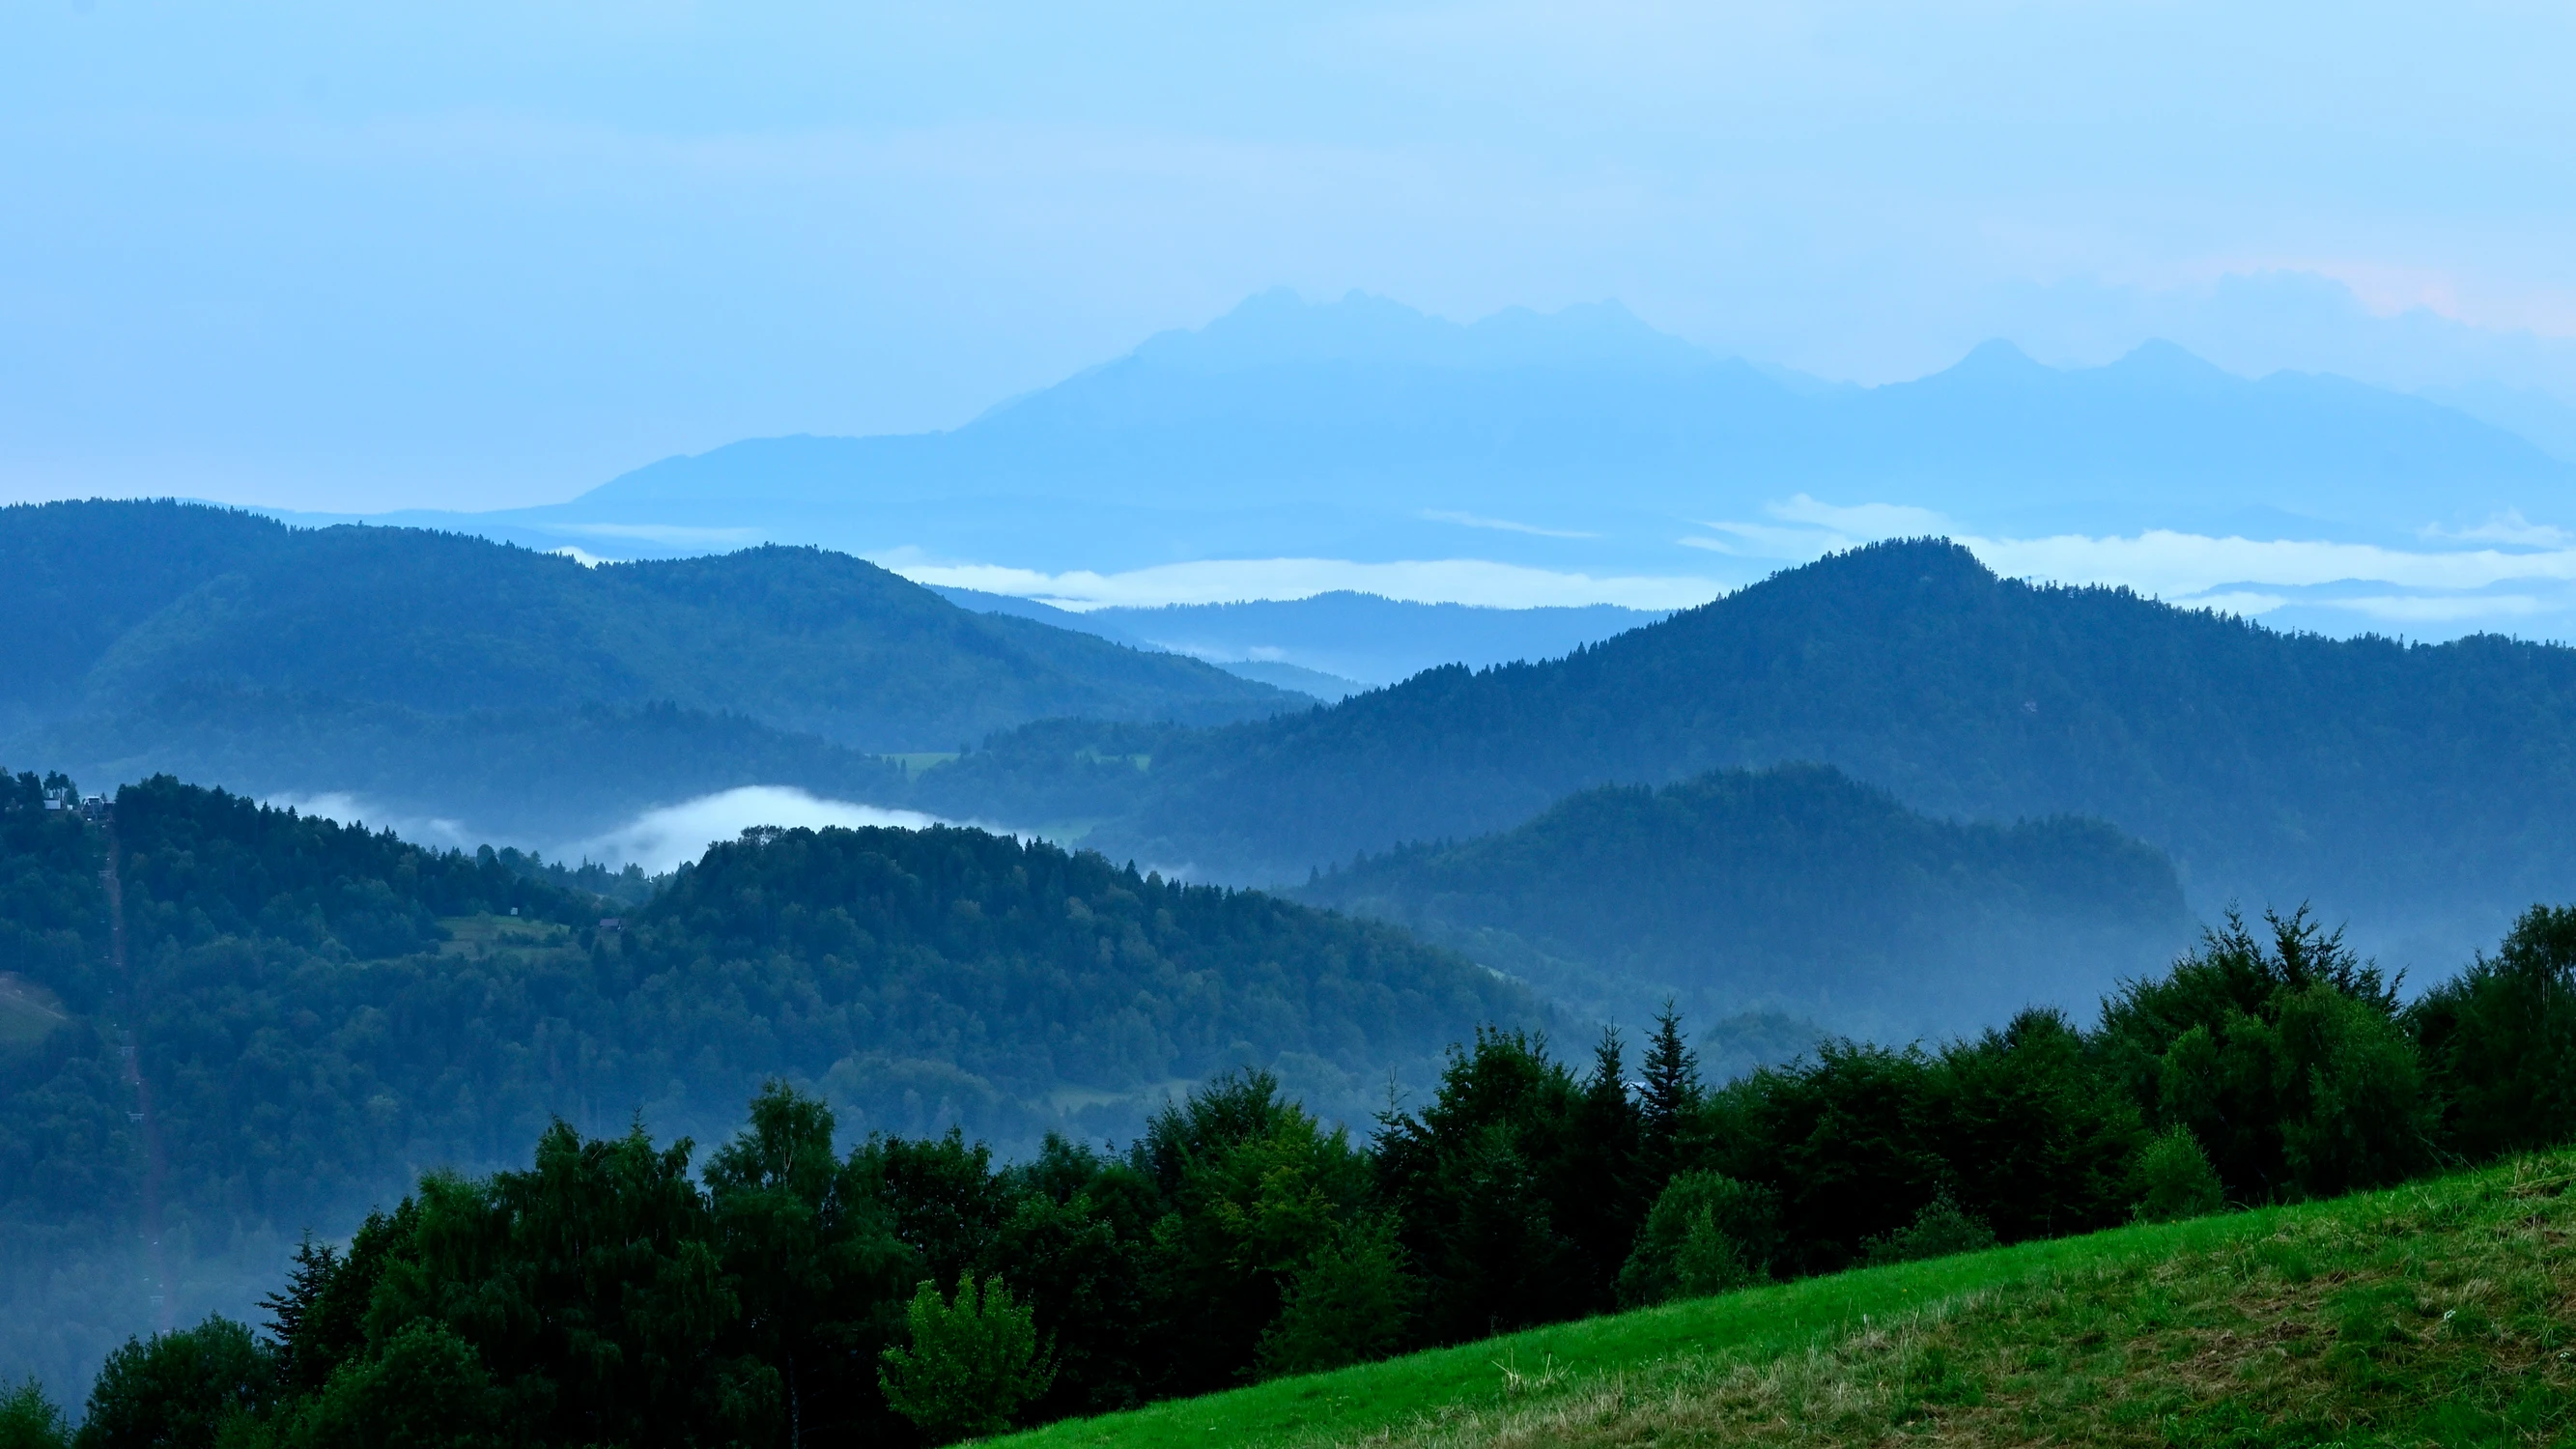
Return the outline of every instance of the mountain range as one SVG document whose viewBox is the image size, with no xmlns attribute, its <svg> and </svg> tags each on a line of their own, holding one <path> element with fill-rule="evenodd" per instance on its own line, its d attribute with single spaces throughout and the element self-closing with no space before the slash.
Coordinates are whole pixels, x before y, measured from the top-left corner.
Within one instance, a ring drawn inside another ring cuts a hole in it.
<svg viewBox="0 0 2576 1449">
<path fill-rule="evenodd" d="M 1957 544 L 1922 539 L 1850 550 L 1548 662 L 1436 670 L 1327 709 L 1207 730 L 1038 725 L 921 776 L 909 799 L 935 812 L 1087 820 L 1102 849 L 1222 878 L 1291 881 L 1357 854 L 1514 828 L 1569 794 L 1610 783 L 1665 785 L 1709 770 L 1805 761 L 1832 765 L 1931 815 L 1997 821 L 2071 814 L 2100 818 L 2171 854 L 2196 912 L 2310 901 L 2385 950 L 2450 960 L 2530 903 L 2576 890 L 2576 649 L 2484 635 L 2433 646 L 2291 634 L 2110 589 L 2041 587 L 1998 577 Z"/>
<path fill-rule="evenodd" d="M 1087 589 L 1090 604 L 1132 602 L 1086 576 L 1230 559 L 1478 560 L 1607 578 L 1633 574 L 1747 582 L 1805 546 L 1763 538 L 1765 512 L 1799 499 L 1909 507 L 1997 537 L 2181 529 L 2217 534 L 2413 540 L 2425 525 L 2469 528 L 2515 508 L 2540 518 L 2576 479 L 2576 468 L 2504 429 L 2424 398 L 2315 373 L 2242 378 L 2160 342 L 2099 368 L 2050 368 L 2000 340 L 1923 379 L 1871 387 L 1836 384 L 1712 354 L 1603 303 L 1544 315 L 1516 309 L 1463 325 L 1360 294 L 1317 305 L 1274 291 L 1194 331 L 1172 332 L 947 431 L 899 436 L 754 438 L 640 467 L 560 505 L 441 517 L 440 526 L 627 555 L 707 551 L 764 539 L 828 543 L 948 583 L 1028 594 Z"/>
<path fill-rule="evenodd" d="M 1885 497 L 2041 529 L 2126 508 L 2160 526 L 2241 517 L 2249 505 L 2368 523 L 2412 522 L 2421 499 L 2438 488 L 2469 508 L 2510 506 L 2516 488 L 2566 482 L 2576 470 L 2504 431 L 2434 403 L 2325 375 L 2237 378 L 2169 344 L 2147 344 L 2107 367 L 2046 368 L 2004 341 L 1985 344 L 1953 367 L 1909 384 L 1818 387 L 1690 348 L 1609 307 L 1544 318 L 1514 313 L 1461 329 L 1426 318 L 1364 299 L 1337 304 L 1369 314 L 1351 325 L 1285 298 L 1259 298 L 1201 332 L 1162 335 L 1126 357 L 1000 407 L 955 432 L 897 438 L 756 440 L 636 470 L 583 495 L 591 508 L 731 498 L 874 507 L 973 494 L 1138 508 L 1205 506 L 1205 478 L 1222 477 L 1226 505 L 1470 510 L 1560 524 L 1586 510 L 1635 509 L 1677 516 L 1802 492 Z M 1526 333 L 1494 346 L 1479 334 L 1509 319 Z M 1291 317 L 1338 345 L 1301 348 Z"/>
<path fill-rule="evenodd" d="M 1088 624 L 1186 648 L 1288 638 L 1304 623 L 1395 618 L 1463 647 L 1518 645 L 1505 663 L 1435 667 L 1327 708 L 1190 658 L 952 603 L 863 560 L 774 546 L 711 557 L 598 567 L 467 537 L 385 528 L 288 529 L 258 518 L 172 504 L 86 504 L 0 512 L 0 608 L 21 622 L 27 663 L 0 692 L 11 756 L 107 782 L 167 768 L 280 799 L 350 796 L 437 839 L 497 838 L 560 849 L 662 806 L 754 784 L 1043 832 L 1191 878 L 1280 885 L 1364 853 L 1514 829 L 1575 792 L 1801 762 L 1829 765 L 1931 817 L 2000 822 L 2071 815 L 2100 819 L 2172 857 L 2192 911 L 2310 902 L 2400 959 L 2448 960 L 2527 904 L 2576 889 L 2576 650 L 2484 635 L 2432 646 L 2299 635 L 2111 590 L 2042 587 L 1999 577 L 1955 543 L 1892 542 L 1840 553 L 1651 624 L 1573 610 L 1552 619 L 1354 599 L 1122 614 Z"/>
<path fill-rule="evenodd" d="M 1330 591 L 1300 599 L 1067 610 L 1033 600 L 950 586 L 933 586 L 933 591 L 967 608 L 1015 615 L 1141 647 L 1191 655 L 1250 678 L 1332 700 L 1366 688 L 1393 684 L 1429 668 L 1454 663 L 1475 667 L 1560 656 L 1583 645 L 1659 620 L 1665 613 L 1607 605 L 1501 608 L 1396 600 L 1353 591 Z"/>
</svg>

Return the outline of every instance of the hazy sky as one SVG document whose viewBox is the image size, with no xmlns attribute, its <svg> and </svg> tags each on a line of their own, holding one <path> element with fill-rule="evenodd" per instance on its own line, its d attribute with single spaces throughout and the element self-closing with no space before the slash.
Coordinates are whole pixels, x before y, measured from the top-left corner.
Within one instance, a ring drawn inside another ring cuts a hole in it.
<svg viewBox="0 0 2576 1449">
<path fill-rule="evenodd" d="M 2179 333 L 2234 367 L 2342 365 L 2411 386 L 2496 378 L 2576 396 L 2576 8 L 2564 4 L 2261 6 L 2180 3 L 1007 5 L 171 4 L 131 0 L 4 0 L 0 18 L 0 498 L 162 491 L 302 507 L 485 506 L 563 497 L 645 460 L 750 435 L 940 427 L 1280 283 L 1320 296 L 1363 287 L 1451 317 L 1616 297 L 1654 324 L 1723 349 L 1869 382 L 1924 372 L 1999 332 L 2057 360 L 2101 359 L 2153 330 Z M 2380 345 L 2366 339 L 2439 334 L 2456 354 Z"/>
</svg>

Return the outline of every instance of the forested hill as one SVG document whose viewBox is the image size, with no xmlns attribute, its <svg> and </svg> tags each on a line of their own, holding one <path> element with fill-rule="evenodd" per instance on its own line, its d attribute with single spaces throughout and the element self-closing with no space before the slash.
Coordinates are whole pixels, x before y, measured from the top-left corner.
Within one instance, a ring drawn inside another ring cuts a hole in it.
<svg viewBox="0 0 2576 1449">
<path fill-rule="evenodd" d="M 165 502 L 88 502 L 0 508 L 0 615 L 28 645 L 27 665 L 0 681 L 0 730 L 15 730 L 12 753 L 87 774 L 131 778 L 158 768 L 224 769 L 224 778 L 266 794 L 363 791 L 420 816 L 460 816 L 457 793 L 534 793 L 541 770 L 514 768 L 572 735 L 637 734 L 639 742 L 608 741 L 574 788 L 608 777 L 628 791 L 621 813 L 697 790 L 758 783 L 839 785 L 862 770 L 833 751 L 950 751 L 993 730 L 1048 717 L 1216 723 L 1312 703 L 1188 658 L 1129 648 L 1086 634 L 962 609 L 865 560 L 819 550 L 765 547 L 717 557 L 598 566 L 449 533 L 362 527 L 297 530 L 222 509 Z M 749 722 L 767 737 L 748 748 L 694 750 L 702 767 L 681 781 L 613 769 L 622 757 L 649 759 L 673 722 L 632 719 L 654 705 L 691 716 L 690 734 L 722 736 L 721 715 Z M 736 754 L 765 758 L 767 773 L 698 779 Z M 545 822 L 554 839 L 608 822 Z"/>
<path fill-rule="evenodd" d="M 515 853 L 446 853 L 160 778 L 118 792 L 113 835 L 126 931 L 124 972 L 111 951 L 106 831 L 44 805 L 38 777 L 15 776 L 0 799 L 0 1188 L 0 1363 L 71 1362 L 147 1323 L 148 1271 L 133 1249 L 155 1191 L 177 1316 L 200 1314 L 245 1264 L 264 1274 L 302 1226 L 337 1233 L 424 1167 L 514 1162 L 554 1115 L 598 1132 L 638 1116 L 666 1134 L 725 1124 L 765 1079 L 786 1078 L 829 1098 L 856 1131 L 932 1132 L 953 1121 L 1005 1147 L 1031 1146 L 1046 1128 L 1129 1137 L 1168 1092 L 1235 1066 L 1269 1068 L 1318 1110 L 1358 1119 L 1382 1103 L 1389 1078 L 1429 1083 L 1442 1048 L 1486 1022 L 1536 1022 L 1541 1009 L 1517 986 L 1394 929 L 1259 895 L 1172 882 L 1088 856 L 971 830 L 779 832 L 716 847 L 641 910 L 609 904 Z"/>
<path fill-rule="evenodd" d="M 1576 794 L 1515 829 L 1453 845 L 1405 847 L 1318 877 L 1298 897 L 1400 922 L 1617 1019 L 1639 1020 L 1672 995 L 1704 1022 L 1753 1007 L 1787 1012 L 1854 1033 L 1901 1039 L 1929 1031 L 1968 1032 L 2037 1002 L 2085 1013 L 2123 979 L 2152 974 L 2188 944 L 2192 930 L 2180 889 L 2163 854 L 2097 821 L 2060 818 L 2004 826 L 1932 820 L 1826 766 L 1796 765 L 1757 772 L 1718 771 L 1661 788 L 1610 786 Z"/>
<path fill-rule="evenodd" d="M 2494 932 L 2513 910 L 2576 885 L 2576 650 L 2484 636 L 2437 646 L 2281 634 L 2238 619 L 2169 607 L 2118 589 L 2041 587 L 1998 578 L 1956 544 L 1912 540 L 1868 546 L 1781 574 L 1708 605 L 1544 663 L 1434 671 L 1324 711 L 1156 739 L 1149 772 L 1098 772 L 1063 731 L 1033 730 L 922 781 L 933 807 L 1001 809 L 1012 795 L 1082 787 L 1109 849 L 1247 879 L 1303 879 L 1311 867 L 1412 840 L 1466 837 L 1518 824 L 1570 792 L 1609 782 L 1662 783 L 1713 769 L 1809 760 L 1832 764 L 1927 813 L 2002 820 L 2073 813 L 2100 817 L 2172 853 L 2198 908 L 2308 898 L 2367 933 L 2447 921 L 2446 953 Z"/>
</svg>

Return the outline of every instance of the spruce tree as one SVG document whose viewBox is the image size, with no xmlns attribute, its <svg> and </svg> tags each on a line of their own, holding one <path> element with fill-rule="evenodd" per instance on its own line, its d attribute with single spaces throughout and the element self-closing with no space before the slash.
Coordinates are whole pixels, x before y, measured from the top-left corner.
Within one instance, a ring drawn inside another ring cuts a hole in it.
<svg viewBox="0 0 2576 1449">
<path fill-rule="evenodd" d="M 1658 1018 L 1643 1061 L 1643 1087 L 1640 1100 L 1641 1158 L 1646 1177 L 1644 1185 L 1650 1199 L 1680 1166 L 1680 1148 L 1705 1097 L 1695 1053 L 1689 1050 L 1675 1006 L 1668 999 Z"/>
<path fill-rule="evenodd" d="M 277 1346 L 279 1382 L 296 1392 L 318 1391 L 335 1361 L 309 1344 L 308 1321 L 344 1265 L 335 1248 L 326 1243 L 317 1244 L 307 1230 L 299 1244 L 285 1289 L 262 1298 L 259 1305 L 271 1315 L 268 1328 Z"/>
<path fill-rule="evenodd" d="M 1572 1175 L 1589 1189 L 1569 1204 L 1564 1227 L 1588 1257 L 1587 1272 L 1597 1287 L 1597 1307 L 1611 1307 L 1608 1285 L 1628 1252 L 1651 1199 L 1640 1189 L 1640 1115 L 1626 1076 L 1623 1039 L 1615 1027 L 1608 1027 L 1596 1047 L 1594 1067 L 1584 1083 L 1569 1147 Z"/>
</svg>

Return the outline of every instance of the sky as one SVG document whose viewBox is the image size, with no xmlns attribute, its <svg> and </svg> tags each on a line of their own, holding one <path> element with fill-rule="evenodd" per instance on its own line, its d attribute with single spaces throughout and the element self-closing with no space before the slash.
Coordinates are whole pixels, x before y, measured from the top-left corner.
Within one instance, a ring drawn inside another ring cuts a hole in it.
<svg viewBox="0 0 2576 1449">
<path fill-rule="evenodd" d="M 142 0 L 0 0 L 0 499 L 167 493 L 298 509 L 485 508 L 558 500 L 654 458 L 756 435 L 939 429 L 1279 284 L 1319 297 L 1359 288 L 1453 318 L 1616 298 L 1654 325 L 1717 349 L 1863 383 L 1918 376 L 2001 334 L 2049 362 L 2098 362 L 2161 333 L 2240 371 L 2323 367 L 2410 389 L 2483 388 L 2536 408 L 2576 408 L 2576 6 L 2091 3 L 993 5 L 496 3 L 186 6 Z"/>
</svg>

